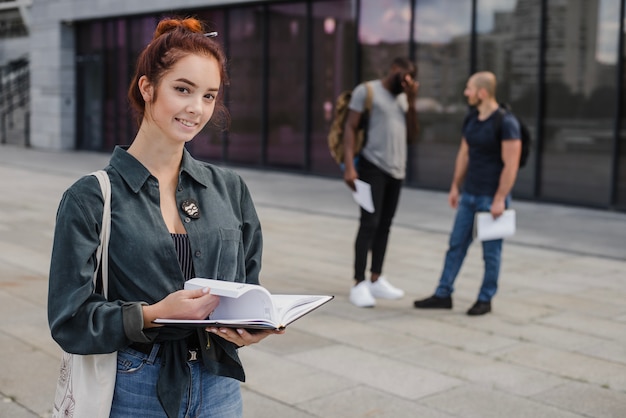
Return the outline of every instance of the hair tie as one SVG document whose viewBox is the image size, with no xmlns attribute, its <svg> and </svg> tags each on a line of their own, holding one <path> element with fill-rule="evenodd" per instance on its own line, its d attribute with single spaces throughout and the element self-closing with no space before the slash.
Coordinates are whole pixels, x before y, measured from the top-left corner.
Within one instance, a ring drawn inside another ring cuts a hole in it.
<svg viewBox="0 0 626 418">
<path fill-rule="evenodd" d="M 209 32 L 204 34 L 205 37 L 209 37 L 209 38 L 213 37 L 217 37 L 218 36 L 218 32 L 214 31 L 215 32 Z"/>
</svg>

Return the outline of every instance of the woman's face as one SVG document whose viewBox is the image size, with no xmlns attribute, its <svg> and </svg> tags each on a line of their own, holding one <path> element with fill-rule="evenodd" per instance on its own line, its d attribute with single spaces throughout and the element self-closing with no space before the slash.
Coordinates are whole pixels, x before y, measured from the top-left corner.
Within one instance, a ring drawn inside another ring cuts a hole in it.
<svg viewBox="0 0 626 418">
<path fill-rule="evenodd" d="M 146 121 L 164 137 L 172 141 L 181 142 L 188 142 L 198 134 L 210 119 L 214 111 L 221 80 L 218 62 L 215 58 L 202 55 L 194 55 L 190 54 L 180 59 L 170 70 L 165 73 L 156 88 L 157 92 L 155 99 L 155 87 L 144 77 L 140 78 L 139 85 L 146 103 L 145 116 Z"/>
</svg>

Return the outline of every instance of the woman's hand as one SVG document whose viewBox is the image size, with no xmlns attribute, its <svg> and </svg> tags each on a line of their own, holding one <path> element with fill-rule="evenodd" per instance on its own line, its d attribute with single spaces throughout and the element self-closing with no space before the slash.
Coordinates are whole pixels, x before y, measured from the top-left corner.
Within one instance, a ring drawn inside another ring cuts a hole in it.
<svg viewBox="0 0 626 418">
<path fill-rule="evenodd" d="M 268 336 L 274 334 L 284 334 L 286 330 L 261 330 L 251 333 L 246 330 L 241 328 L 213 327 L 207 327 L 205 330 L 221 337 L 235 344 L 239 347 L 241 347 L 257 343 Z"/>
<path fill-rule="evenodd" d="M 151 328 L 159 325 L 151 323 L 157 318 L 178 319 L 185 319 L 202 320 L 207 318 L 215 309 L 219 303 L 219 296 L 210 294 L 210 288 L 200 288 L 191 290 L 180 290 L 172 293 L 160 301 L 152 305 L 143 306 L 144 328 Z"/>
</svg>

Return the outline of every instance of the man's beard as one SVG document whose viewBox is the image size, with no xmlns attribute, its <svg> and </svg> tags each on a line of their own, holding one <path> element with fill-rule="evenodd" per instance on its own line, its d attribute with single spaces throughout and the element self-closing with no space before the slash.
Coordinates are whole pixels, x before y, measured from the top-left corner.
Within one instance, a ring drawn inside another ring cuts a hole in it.
<svg viewBox="0 0 626 418">
<path fill-rule="evenodd" d="M 478 107 L 482 104 L 482 100 L 479 98 L 475 98 L 474 102 L 472 104 L 472 100 L 468 99 L 468 104 L 473 107 Z"/>
<path fill-rule="evenodd" d="M 395 96 L 396 96 L 404 92 L 404 88 L 402 84 L 403 80 L 403 79 L 402 75 L 398 73 L 394 77 L 391 82 L 390 88 L 390 92 Z"/>
</svg>

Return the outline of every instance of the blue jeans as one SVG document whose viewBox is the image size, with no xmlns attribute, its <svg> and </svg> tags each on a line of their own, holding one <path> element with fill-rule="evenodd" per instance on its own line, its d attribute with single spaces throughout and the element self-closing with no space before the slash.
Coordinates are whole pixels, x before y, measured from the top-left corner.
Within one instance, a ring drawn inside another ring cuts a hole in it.
<svg viewBox="0 0 626 418">
<path fill-rule="evenodd" d="M 468 249 L 473 240 L 474 217 L 477 212 L 489 211 L 493 200 L 493 196 L 481 196 L 462 193 L 458 207 L 452 231 L 449 240 L 449 247 L 446 254 L 443 271 L 434 296 L 441 297 L 450 297 L 454 290 L 454 282 L 460 270 Z M 482 283 L 478 297 L 478 301 L 485 302 L 490 302 L 497 290 L 502 248 L 502 239 L 482 242 L 485 269 Z M 506 207 L 510 205 L 510 197 L 506 198 Z"/>
<path fill-rule="evenodd" d="M 129 348 L 118 351 L 118 367 L 112 407 L 110 418 L 161 418 L 167 417 L 157 397 L 156 385 L 160 367 L 160 360 L 157 356 L 158 344 L 155 344 L 152 353 L 148 355 Z M 190 370 L 190 387 L 189 392 L 182 401 L 179 417 L 183 418 L 221 418 L 242 417 L 242 401 L 239 382 L 234 379 L 210 374 L 203 365 L 201 360 L 186 362 Z"/>
</svg>

